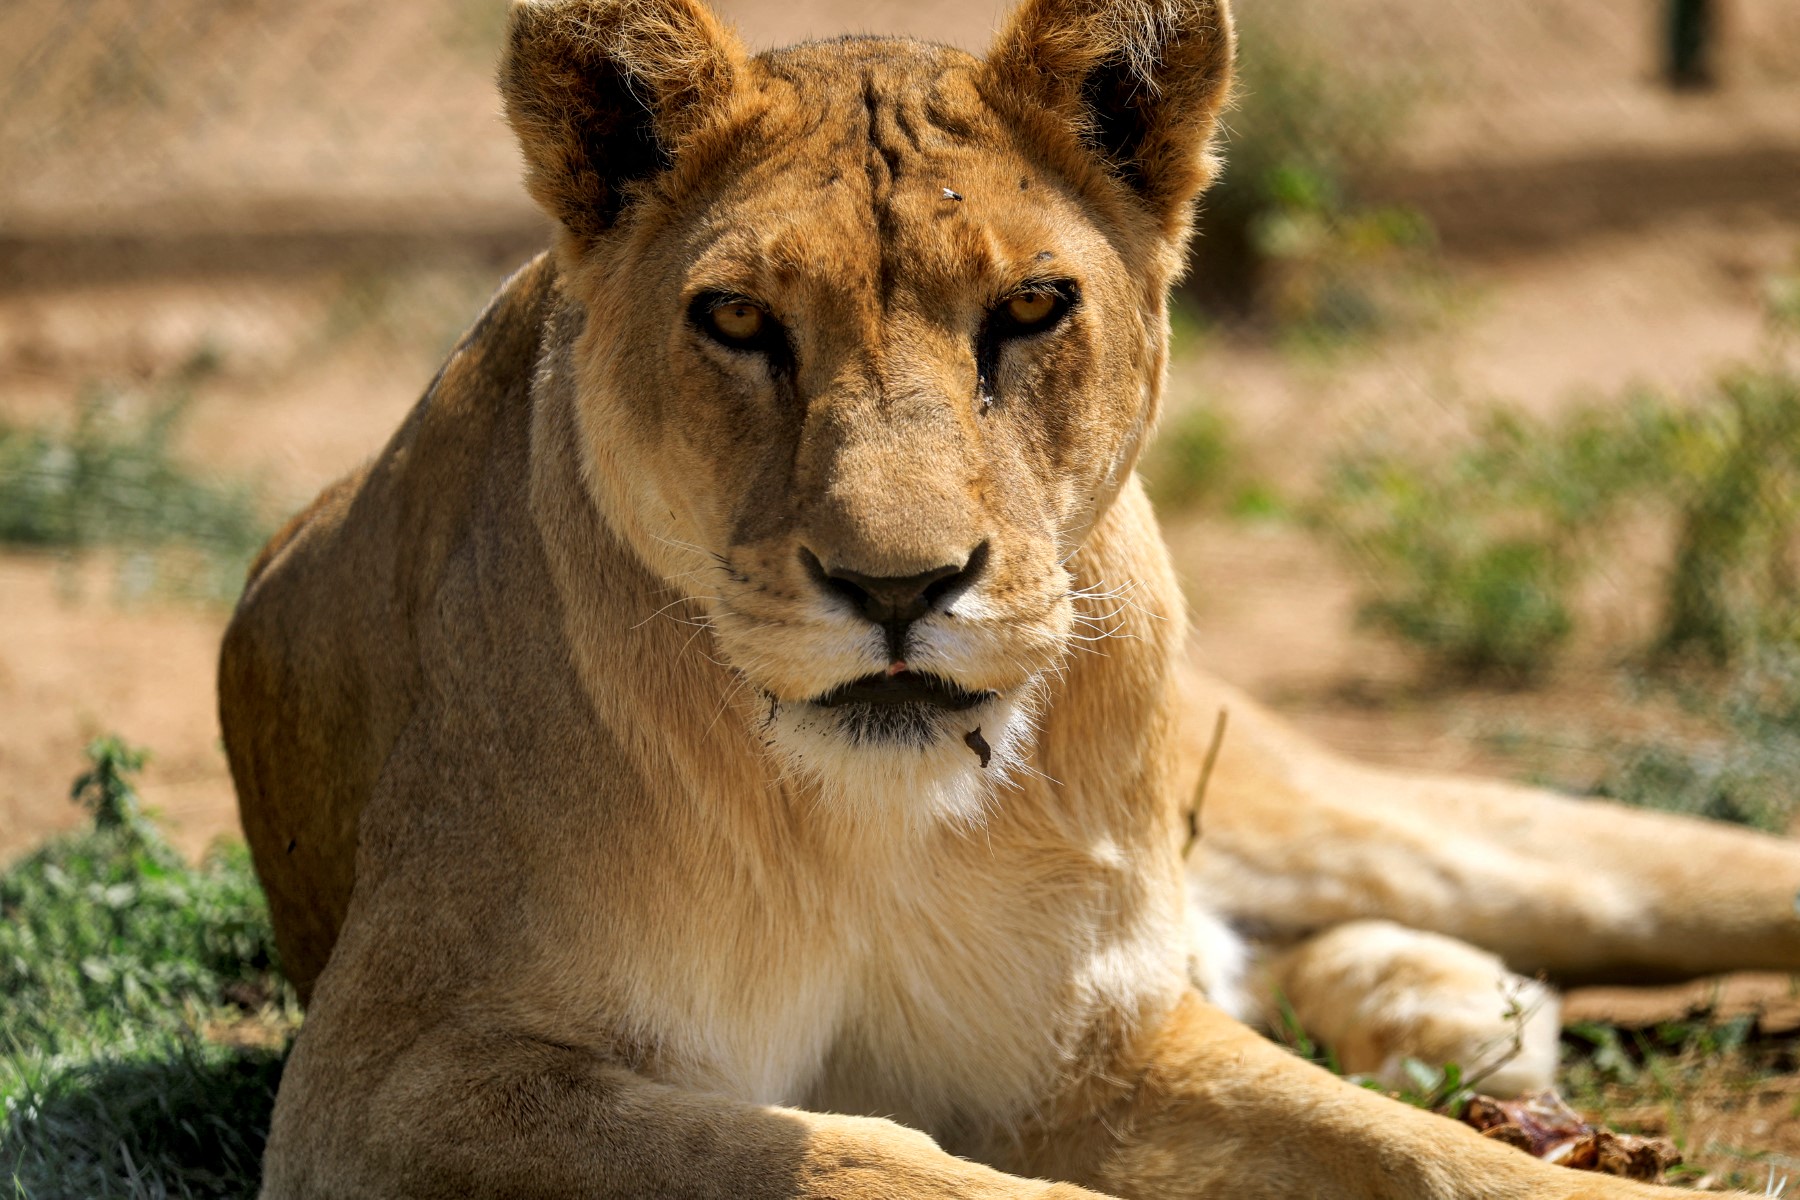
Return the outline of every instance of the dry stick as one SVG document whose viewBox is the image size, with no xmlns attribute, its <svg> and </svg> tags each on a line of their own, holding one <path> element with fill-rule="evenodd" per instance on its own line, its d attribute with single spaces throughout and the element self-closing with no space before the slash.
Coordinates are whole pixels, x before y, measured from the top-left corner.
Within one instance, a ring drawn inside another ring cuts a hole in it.
<svg viewBox="0 0 1800 1200">
<path fill-rule="evenodd" d="M 1508 985 L 1504 980 L 1501 986 L 1508 1004 L 1503 1016 L 1511 1025 L 1511 1036 L 1500 1039 L 1493 1062 L 1473 1066 L 1462 1080 L 1458 1091 L 1473 1092 L 1484 1082 L 1523 1053 L 1526 1025 L 1547 1000 L 1548 991 L 1541 992 L 1537 1000 L 1528 1006 L 1520 1006 L 1518 989 L 1514 988 L 1508 996 L 1504 990 Z M 1441 1110 L 1457 1097 L 1449 1093 L 1430 1106 L 1434 1111 Z M 1547 980 L 1541 972 L 1535 979 L 1541 985 L 1546 985 Z"/>
<path fill-rule="evenodd" d="M 1209 782 L 1219 754 L 1228 723 L 1228 708 L 1222 706 L 1218 712 L 1211 740 L 1196 788 L 1193 804 L 1187 815 L 1188 837 L 1181 853 L 1184 861 L 1201 836 L 1201 812 Z"/>
</svg>

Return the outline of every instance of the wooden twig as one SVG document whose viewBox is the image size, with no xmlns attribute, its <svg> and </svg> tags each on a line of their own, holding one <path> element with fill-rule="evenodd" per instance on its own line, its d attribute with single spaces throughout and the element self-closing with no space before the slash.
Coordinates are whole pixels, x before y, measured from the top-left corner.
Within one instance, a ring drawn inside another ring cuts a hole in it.
<svg viewBox="0 0 1800 1200">
<path fill-rule="evenodd" d="M 1222 705 L 1217 716 L 1210 744 L 1202 765 L 1202 769 L 1195 791 L 1193 803 L 1187 814 L 1188 836 L 1182 852 L 1184 861 L 1201 836 L 1201 813 L 1211 776 L 1221 749 L 1228 722 L 1228 709 Z"/>
</svg>

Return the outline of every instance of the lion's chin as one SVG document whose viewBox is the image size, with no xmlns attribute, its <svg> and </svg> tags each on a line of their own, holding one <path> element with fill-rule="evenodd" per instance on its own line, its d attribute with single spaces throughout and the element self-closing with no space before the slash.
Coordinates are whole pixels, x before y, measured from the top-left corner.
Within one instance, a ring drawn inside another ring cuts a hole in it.
<svg viewBox="0 0 1800 1200">
<path fill-rule="evenodd" d="M 1032 686 L 1005 693 L 968 693 L 954 688 L 946 695 L 915 698 L 864 698 L 846 687 L 811 701 L 772 704 L 766 723 L 770 744 L 794 774 L 816 788 L 823 807 L 852 816 L 930 824 L 942 821 L 978 825 L 996 791 L 1009 784 L 1025 767 L 1034 731 Z"/>
</svg>

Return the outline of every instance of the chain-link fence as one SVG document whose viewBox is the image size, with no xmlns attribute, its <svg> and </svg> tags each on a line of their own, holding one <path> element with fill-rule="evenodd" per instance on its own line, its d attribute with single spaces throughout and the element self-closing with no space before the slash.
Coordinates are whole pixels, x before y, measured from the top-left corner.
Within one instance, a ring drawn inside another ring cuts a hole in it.
<svg viewBox="0 0 1800 1200">
<path fill-rule="evenodd" d="M 440 233 L 477 239 L 536 235 L 490 80 L 504 18 L 502 0 L 450 0 L 374 5 L 333 0 L 14 0 L 0 9 L 0 282 L 42 282 L 144 267 L 147 244 L 222 268 L 263 252 L 283 262 L 321 249 L 301 236 L 335 234 L 363 252 Z M 1501 5 L 1471 0 L 1243 0 L 1247 60 L 1303 43 L 1344 76 L 1413 97 L 1400 157 L 1414 169 L 1607 157 L 1623 150 L 1680 156 L 1800 141 L 1800 7 L 1787 0 L 1715 0 L 1710 59 L 1717 95 L 1673 100 L 1661 83 L 1673 0 L 1590 0 Z M 756 46 L 846 29 L 892 29 L 979 47 L 1004 12 L 1003 3 L 858 4 L 818 0 L 784 4 L 741 0 L 721 5 Z M 1241 101 L 1250 115 L 1263 98 L 1252 92 Z"/>
</svg>

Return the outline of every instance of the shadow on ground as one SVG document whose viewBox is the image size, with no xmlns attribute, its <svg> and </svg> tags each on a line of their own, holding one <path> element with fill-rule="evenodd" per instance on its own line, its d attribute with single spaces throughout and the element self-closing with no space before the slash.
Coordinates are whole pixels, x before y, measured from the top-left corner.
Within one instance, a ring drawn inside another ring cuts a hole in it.
<svg viewBox="0 0 1800 1200">
<path fill-rule="evenodd" d="M 0 1130 L 0 1168 L 13 1173 L 13 1194 L 38 1200 L 126 1197 L 159 1200 L 164 1197 L 250 1198 L 258 1189 L 262 1153 L 285 1054 L 276 1050 L 224 1048 L 195 1041 L 155 1057 L 49 1067 L 9 1107 Z"/>
</svg>

